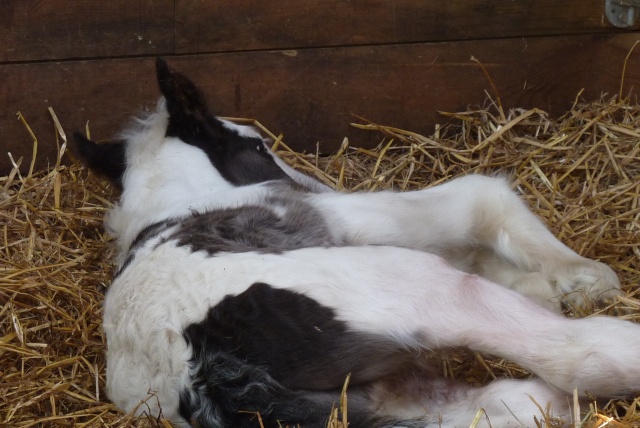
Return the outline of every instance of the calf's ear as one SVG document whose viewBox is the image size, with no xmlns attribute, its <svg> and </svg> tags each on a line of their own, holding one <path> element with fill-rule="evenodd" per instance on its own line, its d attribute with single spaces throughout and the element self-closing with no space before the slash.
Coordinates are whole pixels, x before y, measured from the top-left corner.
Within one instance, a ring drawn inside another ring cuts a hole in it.
<svg viewBox="0 0 640 428">
<path fill-rule="evenodd" d="M 183 138 L 196 137 L 206 133 L 205 129 L 211 132 L 222 127 L 221 123 L 210 113 L 204 96 L 192 81 L 183 75 L 171 69 L 163 59 L 159 58 L 156 61 L 156 68 L 157 78 L 160 90 L 166 101 L 166 105 L 170 117 L 167 132 L 167 136 L 177 136 Z"/>
<path fill-rule="evenodd" d="M 81 134 L 77 132 L 73 134 L 77 151 L 82 161 L 85 165 L 99 174 L 106 177 L 119 187 L 122 187 L 122 180 L 126 167 L 124 141 L 117 141 L 105 143 L 96 143 L 90 140 Z"/>
</svg>

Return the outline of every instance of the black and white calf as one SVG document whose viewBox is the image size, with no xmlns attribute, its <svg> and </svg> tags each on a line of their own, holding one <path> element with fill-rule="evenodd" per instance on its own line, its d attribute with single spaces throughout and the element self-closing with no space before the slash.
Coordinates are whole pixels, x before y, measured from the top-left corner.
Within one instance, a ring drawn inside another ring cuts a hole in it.
<svg viewBox="0 0 640 428">
<path fill-rule="evenodd" d="M 603 264 L 580 257 L 552 236 L 501 179 L 472 175 L 429 189 L 414 192 L 338 193 L 291 169 L 271 153 L 256 131 L 214 118 L 194 84 L 159 60 L 156 67 L 163 99 L 156 110 L 124 135 L 122 143 L 98 145 L 78 135 L 78 148 L 89 164 L 122 185 L 121 201 L 106 217 L 106 226 L 118 245 L 118 268 L 105 300 L 104 325 L 107 341 L 107 387 L 110 398 L 123 410 L 161 414 L 173 421 L 201 427 L 259 427 L 257 412 L 266 428 L 286 425 L 323 428 L 348 374 L 350 427 L 468 427 L 481 407 L 488 416 L 478 426 L 508 427 L 531 424 L 540 404 L 553 403 L 553 414 L 571 419 L 567 396 L 576 389 L 581 395 L 624 396 L 640 389 L 640 325 L 611 318 L 566 319 L 556 312 L 561 296 L 579 305 L 585 297 L 611 296 L 620 289 L 616 275 Z M 499 380 L 479 389 L 440 377 L 421 359 L 421 351 L 449 347 L 464 347 L 514 360 L 538 375 L 531 380 Z"/>
</svg>

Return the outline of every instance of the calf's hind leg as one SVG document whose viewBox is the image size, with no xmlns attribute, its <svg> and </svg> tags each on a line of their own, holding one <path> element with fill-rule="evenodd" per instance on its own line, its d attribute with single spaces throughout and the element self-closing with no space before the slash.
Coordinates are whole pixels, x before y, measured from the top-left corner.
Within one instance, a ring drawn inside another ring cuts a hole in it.
<svg viewBox="0 0 640 428">
<path fill-rule="evenodd" d="M 349 330 L 391 337 L 403 347 L 427 349 L 464 346 L 478 351 L 506 358 L 527 368 L 558 389 L 571 394 L 576 387 L 579 393 L 600 396 L 621 396 L 640 390 L 640 325 L 609 317 L 596 317 L 585 319 L 568 319 L 545 309 L 519 294 L 477 276 L 463 273 L 452 268 L 439 257 L 426 253 L 390 247 L 343 247 L 337 248 L 298 250 L 287 255 L 292 264 L 282 268 L 298 281 L 311 281 L 310 285 L 303 287 L 304 293 L 324 305 L 334 308 L 337 318 L 346 322 Z M 330 270 L 317 266 L 320 259 L 332 266 Z M 320 270 L 314 274 L 315 266 Z"/>
</svg>

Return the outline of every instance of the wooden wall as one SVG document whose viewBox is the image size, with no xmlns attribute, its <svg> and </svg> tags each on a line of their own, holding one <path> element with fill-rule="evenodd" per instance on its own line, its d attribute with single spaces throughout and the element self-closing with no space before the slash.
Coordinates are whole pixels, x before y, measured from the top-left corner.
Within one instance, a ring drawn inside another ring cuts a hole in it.
<svg viewBox="0 0 640 428">
<path fill-rule="evenodd" d="M 0 3 L 0 174 L 9 169 L 7 150 L 15 157 L 30 157 L 31 139 L 15 114 L 21 111 L 40 140 L 41 163 L 55 153 L 54 130 L 46 107 L 53 107 L 68 134 L 83 127 L 89 121 L 94 139 L 112 136 L 130 116 L 153 105 L 158 97 L 153 71 L 154 57 L 161 55 L 200 84 L 217 114 L 257 118 L 274 132 L 284 132 L 286 142 L 301 150 L 314 150 L 317 141 L 325 153 L 336 149 L 345 135 L 360 144 L 375 144 L 378 137 L 349 127 L 354 114 L 375 121 L 427 133 L 431 132 L 434 124 L 445 121 L 436 111 L 455 111 L 484 102 L 489 83 L 471 56 L 480 59 L 491 75 L 506 107 L 541 107 L 556 115 L 567 110 L 582 87 L 585 100 L 618 93 L 624 58 L 640 35 L 636 30 L 619 30 L 605 21 L 602 0 L 471 0 L 449 1 L 316 0 L 246 1 L 164 0 L 74 0 L 6 0 Z M 628 63 L 624 91 L 626 95 L 640 84 L 640 48 Z"/>
</svg>

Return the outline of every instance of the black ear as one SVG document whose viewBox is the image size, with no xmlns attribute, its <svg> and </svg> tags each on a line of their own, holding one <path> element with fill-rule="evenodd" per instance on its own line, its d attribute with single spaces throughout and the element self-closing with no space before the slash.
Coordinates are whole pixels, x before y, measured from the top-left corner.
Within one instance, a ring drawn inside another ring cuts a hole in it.
<svg viewBox="0 0 640 428">
<path fill-rule="evenodd" d="M 163 59 L 157 58 L 156 63 L 157 78 L 160 90 L 166 100 L 166 104 L 170 117 L 167 132 L 167 136 L 177 136 L 183 138 L 196 137 L 206 132 L 203 128 L 207 128 L 210 133 L 215 128 L 219 129 L 222 125 L 209 111 L 205 98 L 193 82 L 183 75 L 171 69 Z"/>
<path fill-rule="evenodd" d="M 76 143 L 75 145 L 80 156 L 84 164 L 98 173 L 105 176 L 118 186 L 122 188 L 122 180 L 126 167 L 124 142 L 120 141 L 98 144 L 88 139 L 81 134 L 77 132 L 73 134 Z"/>
</svg>

